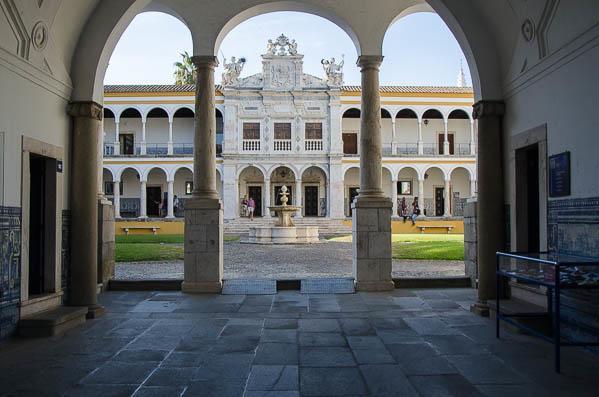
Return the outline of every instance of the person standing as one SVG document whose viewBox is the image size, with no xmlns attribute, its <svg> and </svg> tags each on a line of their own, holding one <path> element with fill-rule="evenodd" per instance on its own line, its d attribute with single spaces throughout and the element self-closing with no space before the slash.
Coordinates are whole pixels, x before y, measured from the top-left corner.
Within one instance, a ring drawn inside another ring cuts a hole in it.
<svg viewBox="0 0 599 397">
<path fill-rule="evenodd" d="M 255 203 L 254 199 L 250 196 L 247 202 L 247 207 L 250 220 L 254 221 L 253 220 L 253 218 L 255 207 Z"/>
<path fill-rule="evenodd" d="M 400 215 L 403 219 L 404 224 L 405 223 L 409 215 L 406 201 L 405 197 L 403 197 L 401 203 L 401 211 Z"/>
<path fill-rule="evenodd" d="M 415 197 L 412 203 L 412 213 L 411 217 L 412 223 L 414 226 L 416 224 L 416 220 L 419 215 L 420 215 L 420 211 L 417 197 Z"/>
<path fill-rule="evenodd" d="M 244 196 L 241 203 L 242 205 L 242 217 L 246 217 L 249 215 L 248 212 L 248 202 L 247 195 L 244 195 Z"/>
</svg>

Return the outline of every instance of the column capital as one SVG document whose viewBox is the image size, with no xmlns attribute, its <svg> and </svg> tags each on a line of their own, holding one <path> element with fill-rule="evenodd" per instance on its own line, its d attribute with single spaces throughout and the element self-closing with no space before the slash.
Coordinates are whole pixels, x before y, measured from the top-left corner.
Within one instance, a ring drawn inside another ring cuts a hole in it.
<svg viewBox="0 0 599 397">
<path fill-rule="evenodd" d="M 67 108 L 68 114 L 73 117 L 82 117 L 89 118 L 97 120 L 102 120 L 103 116 L 103 106 L 93 101 L 77 101 L 73 102 L 70 102 Z"/>
<path fill-rule="evenodd" d="M 208 55 L 196 55 L 191 57 L 191 59 L 194 65 L 198 68 L 213 68 L 213 69 L 218 66 L 219 62 L 218 63 L 218 59 L 216 56 Z"/>
<path fill-rule="evenodd" d="M 383 55 L 360 55 L 357 60 L 356 64 L 362 69 L 360 70 L 374 69 L 378 70 L 383 60 Z"/>
<path fill-rule="evenodd" d="M 485 117 L 500 117 L 504 115 L 505 111 L 505 102 L 498 100 L 480 100 L 473 105 L 473 119 L 477 119 Z"/>
</svg>

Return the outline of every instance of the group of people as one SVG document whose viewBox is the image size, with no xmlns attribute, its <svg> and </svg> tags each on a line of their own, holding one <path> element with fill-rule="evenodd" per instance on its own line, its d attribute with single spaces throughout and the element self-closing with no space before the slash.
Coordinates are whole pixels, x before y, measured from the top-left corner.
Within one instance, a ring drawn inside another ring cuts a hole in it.
<svg viewBox="0 0 599 397">
<path fill-rule="evenodd" d="M 250 218 L 250 220 L 253 220 L 255 208 L 256 206 L 255 200 L 250 196 L 250 197 L 245 196 L 242 200 L 242 215 Z"/>
<path fill-rule="evenodd" d="M 156 202 L 154 203 L 158 205 L 159 213 L 161 217 L 165 217 L 167 216 L 168 206 L 168 196 L 165 194 L 162 201 L 160 202 Z M 173 197 L 173 211 L 175 216 L 177 215 L 180 209 L 180 201 L 176 194 Z"/>
<path fill-rule="evenodd" d="M 411 212 L 408 208 L 407 202 L 405 197 L 401 200 L 401 205 L 399 210 L 399 214 L 403 219 L 404 224 L 409 218 L 411 220 L 413 225 L 415 225 L 417 217 L 420 215 L 420 209 L 418 203 L 418 199 L 415 197 L 411 205 Z"/>
</svg>

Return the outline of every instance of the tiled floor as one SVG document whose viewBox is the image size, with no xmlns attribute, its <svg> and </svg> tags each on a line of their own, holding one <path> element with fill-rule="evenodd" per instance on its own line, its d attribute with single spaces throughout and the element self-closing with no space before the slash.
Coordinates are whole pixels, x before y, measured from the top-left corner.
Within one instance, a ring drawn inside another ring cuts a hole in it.
<svg viewBox="0 0 599 397">
<path fill-rule="evenodd" d="M 504 332 L 505 338 L 497 341 L 491 321 L 472 315 L 467 309 L 474 298 L 472 289 L 447 290 L 396 290 L 391 293 L 364 293 L 341 295 L 302 295 L 296 292 L 285 292 L 268 296 L 205 295 L 201 296 L 154 292 L 104 293 L 100 298 L 109 311 L 104 317 L 91 321 L 61 337 L 46 339 L 13 339 L 0 345 L 0 395 L 5 396 L 219 396 L 436 396 L 554 396 L 597 396 L 599 358 L 579 349 L 563 348 L 563 375 L 553 373 L 552 349 L 550 345 L 525 336 Z"/>
</svg>

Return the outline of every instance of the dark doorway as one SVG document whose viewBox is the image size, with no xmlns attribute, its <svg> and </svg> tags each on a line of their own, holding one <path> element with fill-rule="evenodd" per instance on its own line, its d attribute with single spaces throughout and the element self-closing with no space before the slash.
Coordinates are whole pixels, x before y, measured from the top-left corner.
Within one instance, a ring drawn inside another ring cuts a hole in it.
<svg viewBox="0 0 599 397">
<path fill-rule="evenodd" d="M 259 217 L 263 216 L 262 211 L 262 187 L 260 186 L 249 186 L 248 189 L 248 200 L 250 197 L 254 199 L 255 204 L 254 215 L 255 217 Z M 268 207 L 268 205 L 270 203 L 266 203 Z"/>
<path fill-rule="evenodd" d="M 44 293 L 45 248 L 46 250 L 45 221 L 47 209 L 46 204 L 46 158 L 39 156 L 32 155 L 30 157 L 30 191 L 29 234 L 29 295 L 38 295 Z"/>
<path fill-rule="evenodd" d="M 281 205 L 281 198 L 280 193 L 281 187 L 284 185 L 277 185 L 274 192 L 275 196 L 275 205 Z M 286 185 L 288 189 L 288 198 L 287 205 L 294 205 L 293 196 L 293 189 L 290 185 Z"/>
<path fill-rule="evenodd" d="M 119 134 L 119 139 L 121 155 L 133 155 L 134 153 L 134 134 Z"/>
<path fill-rule="evenodd" d="M 349 215 L 351 218 L 352 214 L 352 204 L 356 196 L 358 196 L 359 192 L 359 188 L 357 187 L 350 187 L 349 190 Z"/>
<path fill-rule="evenodd" d="M 319 190 L 318 186 L 304 186 L 304 212 L 306 217 L 314 216 L 318 216 L 319 202 L 318 198 L 319 198 Z"/>
<path fill-rule="evenodd" d="M 356 154 L 358 153 L 357 148 L 357 134 L 355 133 L 342 133 L 343 147 L 343 153 L 346 154 Z"/>
<path fill-rule="evenodd" d="M 435 187 L 435 216 L 443 216 L 444 214 L 445 201 L 444 196 L 444 188 L 442 187 Z"/>
<path fill-rule="evenodd" d="M 516 166 L 517 206 L 516 210 L 517 226 L 517 251 L 539 252 L 540 248 L 540 207 L 539 202 L 540 198 L 539 185 L 539 155 L 538 144 L 534 144 L 516 151 Z"/>
<path fill-rule="evenodd" d="M 146 187 L 147 197 L 147 202 L 146 206 L 147 216 L 152 217 L 160 217 L 160 205 L 162 198 L 162 192 L 160 186 Z"/>
</svg>

